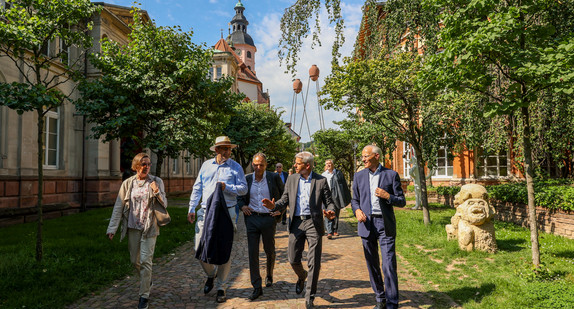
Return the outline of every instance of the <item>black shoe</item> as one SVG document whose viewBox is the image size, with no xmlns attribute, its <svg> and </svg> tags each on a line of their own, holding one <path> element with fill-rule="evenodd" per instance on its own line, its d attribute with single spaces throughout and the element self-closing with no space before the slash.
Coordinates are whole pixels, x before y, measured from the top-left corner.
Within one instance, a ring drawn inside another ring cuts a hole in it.
<svg viewBox="0 0 574 309">
<path fill-rule="evenodd" d="M 225 295 L 225 291 L 221 290 L 218 290 L 217 293 L 216 300 L 219 304 L 220 303 L 226 302 L 227 299 Z"/>
<path fill-rule="evenodd" d="M 208 294 L 213 288 L 214 284 L 214 278 L 209 278 L 209 276 L 205 284 L 204 289 L 204 294 Z"/>
<path fill-rule="evenodd" d="M 311 300 L 307 300 L 306 303 L 306 309 L 314 308 L 313 299 L 309 299 Z"/>
<path fill-rule="evenodd" d="M 382 301 L 384 302 L 377 302 L 377 303 L 373 309 L 385 309 L 386 307 L 386 301 Z"/>
<path fill-rule="evenodd" d="M 262 289 L 263 288 L 254 288 L 254 289 L 250 297 L 248 298 L 253 301 L 254 300 L 256 299 L 263 294 Z"/>
<path fill-rule="evenodd" d="M 303 292 L 304 288 L 304 284 L 306 279 L 308 275 L 308 273 L 306 270 L 302 280 L 300 277 L 296 283 L 296 292 L 297 294 L 301 294 Z"/>
<path fill-rule="evenodd" d="M 148 307 L 148 302 L 149 302 L 147 298 L 141 297 L 139 298 L 138 309 L 147 309 Z"/>
<path fill-rule="evenodd" d="M 273 284 L 273 278 L 271 276 L 267 276 L 265 280 L 265 286 L 267 287 L 271 287 Z"/>
</svg>

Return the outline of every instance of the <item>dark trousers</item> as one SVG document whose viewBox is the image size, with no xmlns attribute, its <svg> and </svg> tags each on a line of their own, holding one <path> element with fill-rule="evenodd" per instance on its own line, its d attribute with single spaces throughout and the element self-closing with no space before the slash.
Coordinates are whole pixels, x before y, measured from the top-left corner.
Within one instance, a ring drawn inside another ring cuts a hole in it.
<svg viewBox="0 0 574 309">
<path fill-rule="evenodd" d="M 365 258 L 370 278 L 370 282 L 375 294 L 377 302 L 387 301 L 387 308 L 398 308 L 398 287 L 397 264 L 395 250 L 395 237 L 390 237 L 385 234 L 384 223 L 383 218 L 371 218 L 371 231 L 368 238 L 362 238 Z M 382 257 L 382 274 L 381 271 L 381 262 L 379 259 L 379 244 Z M 384 283 L 381 276 L 384 275 Z"/>
<path fill-rule="evenodd" d="M 302 220 L 296 215 L 292 220 L 292 225 L 288 243 L 288 259 L 294 271 L 299 279 L 304 279 L 305 271 L 302 265 L 302 255 L 305 245 L 305 241 L 307 241 L 308 247 L 307 259 L 308 265 L 308 272 L 305 299 L 308 300 L 314 299 L 316 293 L 321 264 L 322 246 L 322 236 L 317 232 L 312 219 Z"/>
<path fill-rule="evenodd" d="M 275 244 L 276 221 L 275 217 L 269 216 L 261 216 L 254 214 L 245 217 L 245 222 L 247 234 L 250 276 L 251 282 L 254 288 L 262 288 L 262 280 L 259 268 L 259 252 L 260 240 L 263 240 L 263 247 L 266 254 L 266 258 L 267 276 L 272 277 L 276 258 Z"/>
<path fill-rule="evenodd" d="M 325 223 L 325 226 L 328 234 L 332 234 L 338 232 L 339 217 L 340 213 L 340 209 L 335 209 L 335 218 L 334 218 L 331 220 L 325 217 L 324 219 Z"/>
</svg>

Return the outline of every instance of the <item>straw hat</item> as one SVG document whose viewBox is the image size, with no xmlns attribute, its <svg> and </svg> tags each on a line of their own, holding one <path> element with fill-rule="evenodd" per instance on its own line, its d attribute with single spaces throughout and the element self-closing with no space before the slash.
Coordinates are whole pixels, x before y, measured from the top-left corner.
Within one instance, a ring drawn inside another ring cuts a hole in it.
<svg viewBox="0 0 574 309">
<path fill-rule="evenodd" d="M 238 146 L 236 145 L 231 143 L 231 142 L 228 136 L 220 136 L 216 138 L 215 143 L 214 145 L 210 147 L 211 152 L 212 151 L 215 151 L 215 148 L 219 146 L 228 146 L 232 148 L 232 149 Z"/>
</svg>

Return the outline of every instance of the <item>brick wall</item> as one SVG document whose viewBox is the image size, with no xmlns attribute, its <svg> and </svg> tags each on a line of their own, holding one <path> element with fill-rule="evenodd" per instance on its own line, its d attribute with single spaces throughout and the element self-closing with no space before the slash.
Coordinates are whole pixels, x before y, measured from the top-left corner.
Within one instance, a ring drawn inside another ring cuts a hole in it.
<svg viewBox="0 0 574 309">
<path fill-rule="evenodd" d="M 7 177 L 0 180 L 0 227 L 17 224 L 36 221 L 37 217 L 38 185 L 37 177 L 24 177 L 20 179 L 16 177 Z M 48 219 L 79 212 L 82 200 L 82 182 L 80 178 L 48 178 L 44 179 L 43 206 L 44 217 Z M 112 206 L 116 199 L 122 180 L 114 177 L 107 178 L 87 178 L 86 183 L 86 207 L 91 208 Z M 164 179 L 166 192 L 175 194 L 190 193 L 194 183 L 194 179 L 186 178 L 176 178 Z"/>
</svg>

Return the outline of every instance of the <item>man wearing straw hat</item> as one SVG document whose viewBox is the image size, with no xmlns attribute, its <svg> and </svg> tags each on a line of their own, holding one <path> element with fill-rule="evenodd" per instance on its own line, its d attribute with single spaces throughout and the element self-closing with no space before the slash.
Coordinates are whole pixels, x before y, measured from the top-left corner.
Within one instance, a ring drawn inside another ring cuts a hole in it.
<svg viewBox="0 0 574 309">
<path fill-rule="evenodd" d="M 197 221 L 195 235 L 195 250 L 197 250 L 204 227 L 204 218 L 207 201 L 214 191 L 218 182 L 222 184 L 223 193 L 232 222 L 235 222 L 236 214 L 235 209 L 237 202 L 237 197 L 247 193 L 247 185 L 244 173 L 242 167 L 235 161 L 230 158 L 232 149 L 236 147 L 226 135 L 217 137 L 214 145 L 210 149 L 216 153 L 216 157 L 203 163 L 193 188 L 189 205 L 188 222 L 193 223 L 197 216 Z M 207 280 L 204 287 L 204 293 L 207 294 L 214 288 L 214 280 L 217 290 L 216 301 L 221 303 L 226 301 L 225 290 L 228 276 L 230 272 L 231 260 L 222 265 L 214 265 L 199 261 L 207 276 Z M 199 203 L 201 207 L 196 214 L 195 210 Z"/>
</svg>

